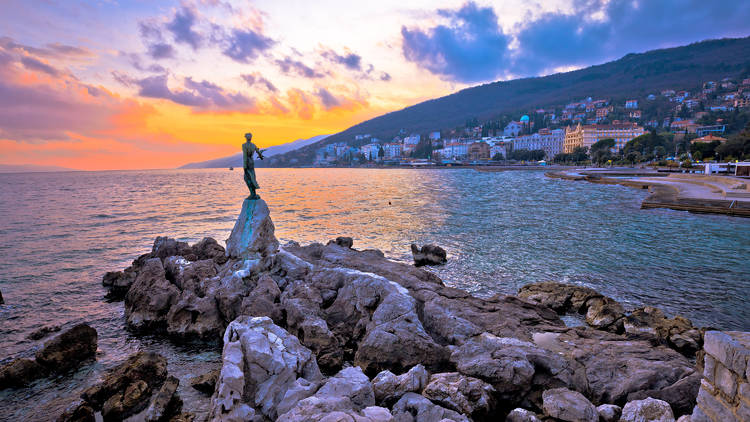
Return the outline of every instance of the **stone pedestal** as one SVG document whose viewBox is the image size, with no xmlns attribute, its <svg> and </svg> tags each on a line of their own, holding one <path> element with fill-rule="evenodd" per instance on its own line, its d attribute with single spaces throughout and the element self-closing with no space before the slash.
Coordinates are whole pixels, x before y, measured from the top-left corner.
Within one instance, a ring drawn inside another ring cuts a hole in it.
<svg viewBox="0 0 750 422">
<path fill-rule="evenodd" d="M 690 419 L 691 422 L 735 422 L 750 421 L 750 386 L 748 378 L 750 377 L 750 332 L 731 332 L 707 331 L 704 337 L 704 346 L 705 356 L 703 377 L 697 399 L 697 404 Z"/>
<path fill-rule="evenodd" d="M 269 208 L 264 200 L 260 199 L 252 200 L 247 198 L 243 202 L 241 212 L 229 237 L 226 242 L 226 256 L 235 259 L 257 259 L 278 251 L 279 243 L 274 234 L 274 226 L 270 216 Z"/>
</svg>

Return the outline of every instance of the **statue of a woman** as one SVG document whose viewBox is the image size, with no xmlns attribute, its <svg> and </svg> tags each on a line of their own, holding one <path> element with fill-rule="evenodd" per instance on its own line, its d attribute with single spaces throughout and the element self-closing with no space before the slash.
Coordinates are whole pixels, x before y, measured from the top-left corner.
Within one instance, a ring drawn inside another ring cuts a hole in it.
<svg viewBox="0 0 750 422">
<path fill-rule="evenodd" d="M 246 142 L 242 145 L 243 157 L 244 179 L 250 192 L 248 199 L 255 200 L 261 197 L 255 192 L 259 187 L 255 174 L 253 156 L 256 152 L 261 161 L 265 158 L 262 154 L 263 150 L 260 150 L 257 146 L 252 143 L 252 133 L 245 133 Z"/>
</svg>

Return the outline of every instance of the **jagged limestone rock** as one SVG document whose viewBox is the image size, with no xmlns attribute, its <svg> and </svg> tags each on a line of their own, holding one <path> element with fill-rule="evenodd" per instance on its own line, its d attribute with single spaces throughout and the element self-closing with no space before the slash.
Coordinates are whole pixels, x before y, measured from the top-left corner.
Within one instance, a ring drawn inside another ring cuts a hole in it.
<svg viewBox="0 0 750 422">
<path fill-rule="evenodd" d="M 235 259 L 255 259 L 275 253 L 279 248 L 279 243 L 274 234 L 274 226 L 270 216 L 270 212 L 265 201 L 261 199 L 244 199 L 242 209 L 228 240 L 227 238 L 226 256 Z"/>
</svg>

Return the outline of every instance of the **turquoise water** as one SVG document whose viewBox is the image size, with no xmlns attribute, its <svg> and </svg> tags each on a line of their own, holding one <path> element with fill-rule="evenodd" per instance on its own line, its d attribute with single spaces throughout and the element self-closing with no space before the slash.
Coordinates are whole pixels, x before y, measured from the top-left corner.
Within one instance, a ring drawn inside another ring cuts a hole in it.
<svg viewBox="0 0 750 422">
<path fill-rule="evenodd" d="M 447 249 L 450 263 L 435 270 L 448 284 L 485 296 L 513 292 L 526 283 L 554 280 L 588 285 L 631 306 L 654 305 L 671 315 L 682 314 L 699 325 L 750 331 L 750 219 L 638 208 L 647 192 L 625 187 L 547 179 L 541 171 L 478 172 L 473 170 L 259 169 L 260 194 L 268 202 L 280 241 L 295 240 L 303 244 L 343 236 L 353 236 L 356 248 L 378 248 L 394 259 L 410 261 L 409 243 L 434 243 Z M 180 389 L 190 411 L 205 412 L 205 401 L 191 391 L 185 379 L 215 366 L 219 352 L 179 347 L 159 339 L 134 337 L 125 330 L 122 303 L 106 303 L 100 277 L 107 271 L 125 268 L 136 256 L 149 250 L 155 236 L 166 235 L 193 242 L 208 235 L 222 242 L 227 238 L 247 193 L 241 172 L 224 170 L 168 170 L 158 171 L 0 174 L 0 288 L 7 304 L 0 307 L 0 363 L 17 356 L 30 356 L 43 342 L 27 340 L 26 336 L 41 325 L 89 322 L 100 332 L 98 363 L 85 367 L 63 383 L 43 381 L 26 390 L 0 392 L 0 419 L 46 419 L 58 413 L 103 371 L 139 348 L 159 351 L 168 357 L 171 371 L 183 380 Z"/>
</svg>

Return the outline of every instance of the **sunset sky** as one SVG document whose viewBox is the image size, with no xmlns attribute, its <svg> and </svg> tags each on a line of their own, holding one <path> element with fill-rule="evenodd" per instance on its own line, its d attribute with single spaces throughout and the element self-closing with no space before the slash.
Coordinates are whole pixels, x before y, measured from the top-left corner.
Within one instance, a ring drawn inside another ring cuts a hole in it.
<svg viewBox="0 0 750 422">
<path fill-rule="evenodd" d="M 335 133 L 366 119 L 469 86 L 502 79 L 548 74 L 612 60 L 628 53 L 685 44 L 707 38 L 750 36 L 750 1 L 644 0 L 584 0 L 467 2 L 455 1 L 233 1 L 211 0 L 160 1 L 138 0 L 64 1 L 0 0 L 0 164 L 54 165 L 80 169 L 168 168 L 236 153 L 246 131 L 253 131 L 257 145 L 264 147 L 321 134 Z"/>
</svg>

